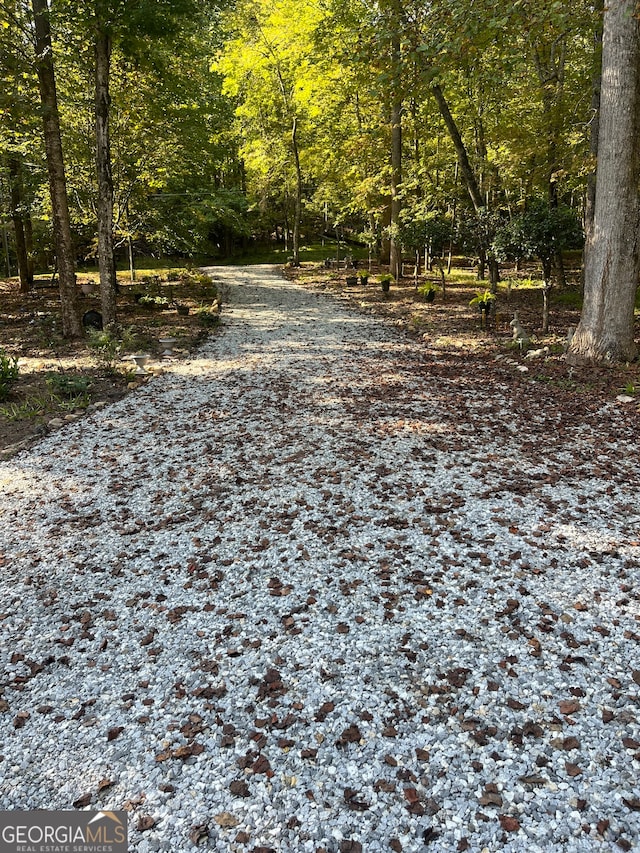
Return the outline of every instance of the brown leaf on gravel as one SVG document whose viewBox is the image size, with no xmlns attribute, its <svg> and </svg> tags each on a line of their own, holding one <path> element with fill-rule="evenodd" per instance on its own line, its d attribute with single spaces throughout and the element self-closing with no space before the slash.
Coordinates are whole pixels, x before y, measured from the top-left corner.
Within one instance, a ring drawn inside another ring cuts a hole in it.
<svg viewBox="0 0 640 853">
<path fill-rule="evenodd" d="M 104 778 L 100 781 L 97 786 L 97 791 L 98 793 L 110 787 L 114 784 L 113 780 Z"/>
<path fill-rule="evenodd" d="M 622 740 L 623 746 L 627 749 L 634 750 L 640 748 L 640 741 L 635 740 L 634 738 L 628 737 L 623 737 Z"/>
<path fill-rule="evenodd" d="M 77 809 L 82 809 L 89 805 L 92 801 L 92 793 L 86 793 L 77 799 L 72 803 L 73 807 Z"/>
<path fill-rule="evenodd" d="M 197 846 L 201 842 L 208 838 L 209 834 L 209 830 L 208 825 L 203 823 L 193 826 L 189 832 L 189 838 L 193 844 Z"/>
<path fill-rule="evenodd" d="M 107 741 L 109 742 L 115 740 L 124 730 L 124 726 L 118 726 L 112 728 L 108 730 L 107 735 Z"/>
<path fill-rule="evenodd" d="M 140 832 L 146 831 L 154 827 L 156 822 L 152 816 L 148 815 L 141 815 L 137 822 L 137 830 Z"/>
<path fill-rule="evenodd" d="M 507 706 L 514 710 L 525 710 L 528 706 L 510 697 L 507 701 Z"/>
<path fill-rule="evenodd" d="M 362 739 L 362 735 L 357 725 L 353 724 L 341 732 L 340 736 L 336 741 L 336 745 L 341 747 L 346 745 L 348 743 L 357 743 Z"/>
<path fill-rule="evenodd" d="M 430 753 L 426 750 L 421 748 L 416 748 L 416 756 L 419 761 L 429 761 L 430 757 Z"/>
<path fill-rule="evenodd" d="M 628 808 L 633 811 L 640 811 L 640 799 L 636 798 L 631 799 L 627 799 L 623 798 L 623 801 Z"/>
<path fill-rule="evenodd" d="M 242 780 L 237 780 L 232 782 L 229 787 L 230 792 L 235 796 L 241 797 L 245 798 L 250 796 L 250 790 L 248 785 L 246 781 Z"/>
<path fill-rule="evenodd" d="M 362 853 L 363 848 L 361 843 L 355 840 L 347 839 L 340 842 L 340 853 Z"/>
<path fill-rule="evenodd" d="M 632 673 L 632 680 L 633 680 L 635 684 L 640 685 L 640 670 L 634 670 Z"/>
<path fill-rule="evenodd" d="M 562 749 L 569 751 L 580 748 L 580 741 L 576 737 L 572 736 L 564 739 L 562 743 Z"/>
<path fill-rule="evenodd" d="M 356 811 L 367 811 L 370 807 L 368 803 L 359 797 L 360 791 L 350 788 L 345 788 L 343 794 L 344 800 L 349 809 Z"/>
<path fill-rule="evenodd" d="M 13 723 L 14 729 L 18 729 L 22 728 L 30 717 L 29 712 L 25 711 L 21 711 L 15 716 Z"/>
<path fill-rule="evenodd" d="M 343 634 L 347 634 L 350 632 L 350 628 L 348 624 L 343 622 L 342 622 L 338 624 L 336 629 L 337 633 Z"/>
<path fill-rule="evenodd" d="M 567 773 L 570 777 L 576 777 L 582 774 L 582 769 L 577 765 L 566 761 L 565 765 L 565 769 Z"/>
<path fill-rule="evenodd" d="M 498 793 L 486 792 L 479 798 L 478 802 L 483 806 L 492 806 L 501 807 L 503 803 L 502 797 Z"/>
<path fill-rule="evenodd" d="M 240 823 L 240 820 L 228 812 L 223 812 L 214 816 L 214 820 L 219 827 L 224 828 L 232 828 L 236 826 Z"/>
<path fill-rule="evenodd" d="M 396 853 L 402 853 L 403 848 L 401 843 L 398 839 L 394 838 L 389 841 L 389 845 L 391 849 Z"/>
<path fill-rule="evenodd" d="M 499 815 L 499 821 L 501 826 L 504 831 L 509 832 L 514 832 L 520 830 L 520 824 L 518 820 L 514 817 L 506 815 Z"/>
<path fill-rule="evenodd" d="M 559 702 L 559 706 L 560 712 L 564 715 L 569 715 L 575 713 L 580 710 L 581 706 L 579 702 L 575 700 L 564 700 Z"/>
<path fill-rule="evenodd" d="M 272 775 L 272 772 L 270 764 L 268 760 L 265 756 L 260 755 L 252 765 L 251 768 L 252 772 L 257 775 L 260 774 Z"/>
<path fill-rule="evenodd" d="M 602 719 L 603 723 L 608 723 L 614 720 L 616 718 L 612 710 L 604 708 L 602 712 Z"/>
<path fill-rule="evenodd" d="M 316 713 L 315 718 L 316 721 L 322 722 L 326 719 L 327 715 L 335 710 L 335 704 L 332 702 L 325 702 L 319 709 Z"/>
<path fill-rule="evenodd" d="M 301 750 L 301 758 L 306 759 L 315 759 L 317 756 L 318 750 L 314 748 L 306 748 Z"/>
</svg>

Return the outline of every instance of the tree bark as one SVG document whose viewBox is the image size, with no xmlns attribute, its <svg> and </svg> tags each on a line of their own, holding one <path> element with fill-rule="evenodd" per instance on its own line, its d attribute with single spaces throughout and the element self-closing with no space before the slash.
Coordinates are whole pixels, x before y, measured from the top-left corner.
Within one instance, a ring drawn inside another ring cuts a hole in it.
<svg viewBox="0 0 640 853">
<path fill-rule="evenodd" d="M 400 224 L 400 216 L 402 208 L 401 194 L 402 174 L 402 114 L 403 108 L 400 77 L 401 71 L 401 45 L 399 36 L 394 36 L 392 40 L 392 54 L 393 74 L 391 116 L 391 195 L 390 224 L 391 228 L 390 251 L 390 272 L 397 281 L 402 275 L 402 254 L 397 232 Z"/>
<path fill-rule="evenodd" d="M 474 172 L 468 157 L 467 151 L 455 121 L 450 111 L 447 101 L 441 88 L 438 84 L 433 84 L 432 91 L 456 151 L 461 173 L 467 187 L 475 212 L 478 213 L 486 206 Z"/>
<path fill-rule="evenodd" d="M 636 0 L 610 0 L 604 14 L 601 100 L 595 204 L 593 227 L 586 249 L 584 305 L 580 321 L 567 354 L 569 363 L 608 363 L 633 360 L 638 353 L 634 340 L 634 306 L 640 271 L 640 203 L 638 189 L 640 178 L 640 25 L 636 16 Z"/>
<path fill-rule="evenodd" d="M 110 81 L 111 39 L 107 31 L 102 29 L 99 20 L 97 24 L 95 47 L 95 114 L 97 194 L 98 259 L 100 279 L 101 303 L 104 327 L 108 328 L 116 324 L 116 275 L 113 240 L 113 185 L 111 161 L 109 120 L 110 116 Z"/>
<path fill-rule="evenodd" d="M 296 191 L 294 203 L 293 246 L 293 264 L 296 268 L 300 266 L 300 227 L 302 215 L 302 199 L 303 185 L 297 133 L 298 128 L 297 117 L 294 117 L 292 131 L 292 146 L 296 175 Z"/>
<path fill-rule="evenodd" d="M 23 193 L 21 175 L 21 166 L 18 156 L 9 156 L 10 202 L 11 214 L 14 230 L 18 271 L 20 283 L 20 293 L 27 293 L 33 283 L 33 277 L 29 277 L 29 266 L 23 215 Z"/>
<path fill-rule="evenodd" d="M 590 128 L 590 152 L 595 168 L 588 174 L 584 216 L 586 243 L 590 241 L 592 232 L 595 206 L 596 184 L 595 164 L 597 160 L 600 107 L 602 48 L 602 22 L 601 17 L 604 10 L 604 0 L 596 0 L 595 7 L 596 12 L 601 16 L 594 33 L 595 69 L 592 84 L 592 95 L 591 104 L 592 116 Z"/>
<path fill-rule="evenodd" d="M 48 5 L 47 0 L 31 0 L 34 22 L 36 71 L 38 76 L 43 122 L 45 147 L 52 211 L 53 227 L 58 266 L 63 334 L 67 338 L 80 337 L 83 333 L 76 283 L 74 248 L 71 231 L 64 162 L 61 137 Z"/>
</svg>

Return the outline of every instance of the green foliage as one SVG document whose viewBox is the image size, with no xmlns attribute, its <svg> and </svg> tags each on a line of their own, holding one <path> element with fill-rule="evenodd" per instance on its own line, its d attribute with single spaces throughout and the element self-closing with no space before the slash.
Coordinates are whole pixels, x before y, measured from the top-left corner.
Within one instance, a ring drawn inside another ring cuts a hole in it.
<svg viewBox="0 0 640 853">
<path fill-rule="evenodd" d="M 118 363 L 122 357 L 124 352 L 133 351 L 138 348 L 139 341 L 132 327 L 122 330 L 117 334 L 108 330 L 88 330 L 88 346 L 97 365 L 103 370 L 110 373 L 116 373 Z"/>
<path fill-rule="evenodd" d="M 46 378 L 46 383 L 53 393 L 64 398 L 71 399 L 86 395 L 91 384 L 90 378 L 79 374 L 57 373 L 50 373 Z"/>
<path fill-rule="evenodd" d="M 551 260 L 558 251 L 581 248 L 583 238 L 583 233 L 579 217 L 573 209 L 566 206 L 555 207 L 542 200 L 536 199 L 529 202 L 526 209 L 511 220 L 497 229 L 492 244 L 496 257 L 500 260 L 523 258 L 529 259 L 538 258 L 542 263 L 548 277 Z"/>
<path fill-rule="evenodd" d="M 18 358 L 7 355 L 4 350 L 0 350 L 0 400 L 6 399 L 9 393 L 12 383 L 17 379 L 19 374 Z"/>
<path fill-rule="evenodd" d="M 430 294 L 436 294 L 440 291 L 440 287 L 436 283 L 432 282 L 426 282 L 418 287 L 418 293 L 426 299 L 432 298 Z"/>
<path fill-rule="evenodd" d="M 215 327 L 220 321 L 220 315 L 217 307 L 201 305 L 194 312 L 200 324 L 206 327 Z"/>
<path fill-rule="evenodd" d="M 470 300 L 469 305 L 472 306 L 477 306 L 481 309 L 489 305 L 496 299 L 496 295 L 486 288 L 484 291 L 480 291 Z"/>
</svg>

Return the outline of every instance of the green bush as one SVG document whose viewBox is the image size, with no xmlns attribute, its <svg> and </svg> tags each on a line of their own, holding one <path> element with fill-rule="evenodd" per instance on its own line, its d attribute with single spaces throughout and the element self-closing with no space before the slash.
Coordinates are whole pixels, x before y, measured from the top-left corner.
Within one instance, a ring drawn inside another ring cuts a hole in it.
<svg viewBox="0 0 640 853">
<path fill-rule="evenodd" d="M 4 400 L 8 396 L 11 384 L 17 379 L 19 373 L 18 362 L 18 358 L 9 356 L 2 350 L 0 350 L 0 400 Z"/>
<path fill-rule="evenodd" d="M 49 388 L 56 394 L 70 399 L 81 396 L 86 395 L 91 383 L 88 377 L 77 374 L 51 373 L 46 378 L 46 382 Z"/>
</svg>

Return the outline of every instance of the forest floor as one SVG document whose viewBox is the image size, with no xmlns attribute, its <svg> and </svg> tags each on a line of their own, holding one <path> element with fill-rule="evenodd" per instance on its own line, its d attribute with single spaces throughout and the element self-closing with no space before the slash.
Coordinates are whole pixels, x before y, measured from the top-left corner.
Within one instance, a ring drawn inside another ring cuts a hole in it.
<svg viewBox="0 0 640 853">
<path fill-rule="evenodd" d="M 203 283 L 194 275 L 181 280 L 165 270 L 163 275 L 148 275 L 136 284 L 121 284 L 117 302 L 118 319 L 121 331 L 117 338 L 90 333 L 82 340 L 70 341 L 62 337 L 58 289 L 42 277 L 37 280 L 35 289 L 27 295 L 19 293 L 17 280 L 0 280 L 0 353 L 19 360 L 19 376 L 11 385 L 6 399 L 0 401 L 0 458 L 11 455 L 65 422 L 76 420 L 95 407 L 117 401 L 141 382 L 130 357 L 132 353 L 149 353 L 153 371 L 162 370 L 160 337 L 176 338 L 175 352 L 178 356 L 189 352 L 201 342 L 208 332 L 199 309 L 222 296 L 215 288 Z M 100 311 L 99 297 L 81 295 L 81 312 Z M 144 305 L 135 300 L 141 293 L 167 300 L 167 305 Z M 176 304 L 189 308 L 188 315 L 178 314 Z M 96 278 L 85 275 L 78 278 L 79 284 Z"/>
<path fill-rule="evenodd" d="M 206 288 L 194 281 L 182 281 L 169 275 L 166 281 L 149 275 L 147 282 L 122 286 L 118 301 L 118 317 L 125 334 L 119 353 L 101 351 L 94 337 L 70 343 L 61 337 L 57 289 L 40 280 L 36 289 L 27 296 L 18 293 L 16 280 L 0 281 L 0 351 L 19 358 L 20 372 L 7 400 L 0 402 L 0 454 L 7 456 L 64 422 L 75 420 L 92 407 L 117 400 L 138 384 L 129 354 L 142 351 L 151 354 L 155 370 L 161 369 L 159 337 L 170 335 L 177 339 L 176 353 L 187 353 L 201 342 L 206 333 L 196 309 L 212 297 Z M 419 294 L 412 278 L 405 278 L 385 295 L 377 282 L 378 268 L 373 269 L 367 286 L 346 286 L 347 271 L 328 271 L 320 264 L 304 264 L 301 268 L 284 270 L 291 280 L 331 295 L 343 303 L 386 320 L 434 353 L 449 353 L 463 370 L 489 371 L 496 358 L 512 359 L 527 367 L 529 379 L 565 394 L 569 405 L 585 397 L 607 400 L 640 388 L 640 366 L 634 365 L 605 368 L 568 368 L 563 357 L 568 328 L 576 326 L 579 319 L 579 293 L 575 284 L 562 293 L 554 292 L 549 335 L 541 335 L 542 291 L 527 285 L 528 269 L 511 279 L 512 287 L 501 284 L 495 314 L 485 329 L 479 311 L 468 304 L 482 286 L 467 272 L 455 268 L 444 293 L 440 290 L 431 305 Z M 523 327 L 533 336 L 529 351 L 549 347 L 543 358 L 523 361 L 524 354 L 513 343 L 510 322 L 516 311 Z M 179 316 L 174 306 L 154 310 L 136 303 L 133 293 L 152 292 L 191 308 L 189 316 Z M 82 296 L 82 309 L 99 311 L 99 298 Z"/>
</svg>

